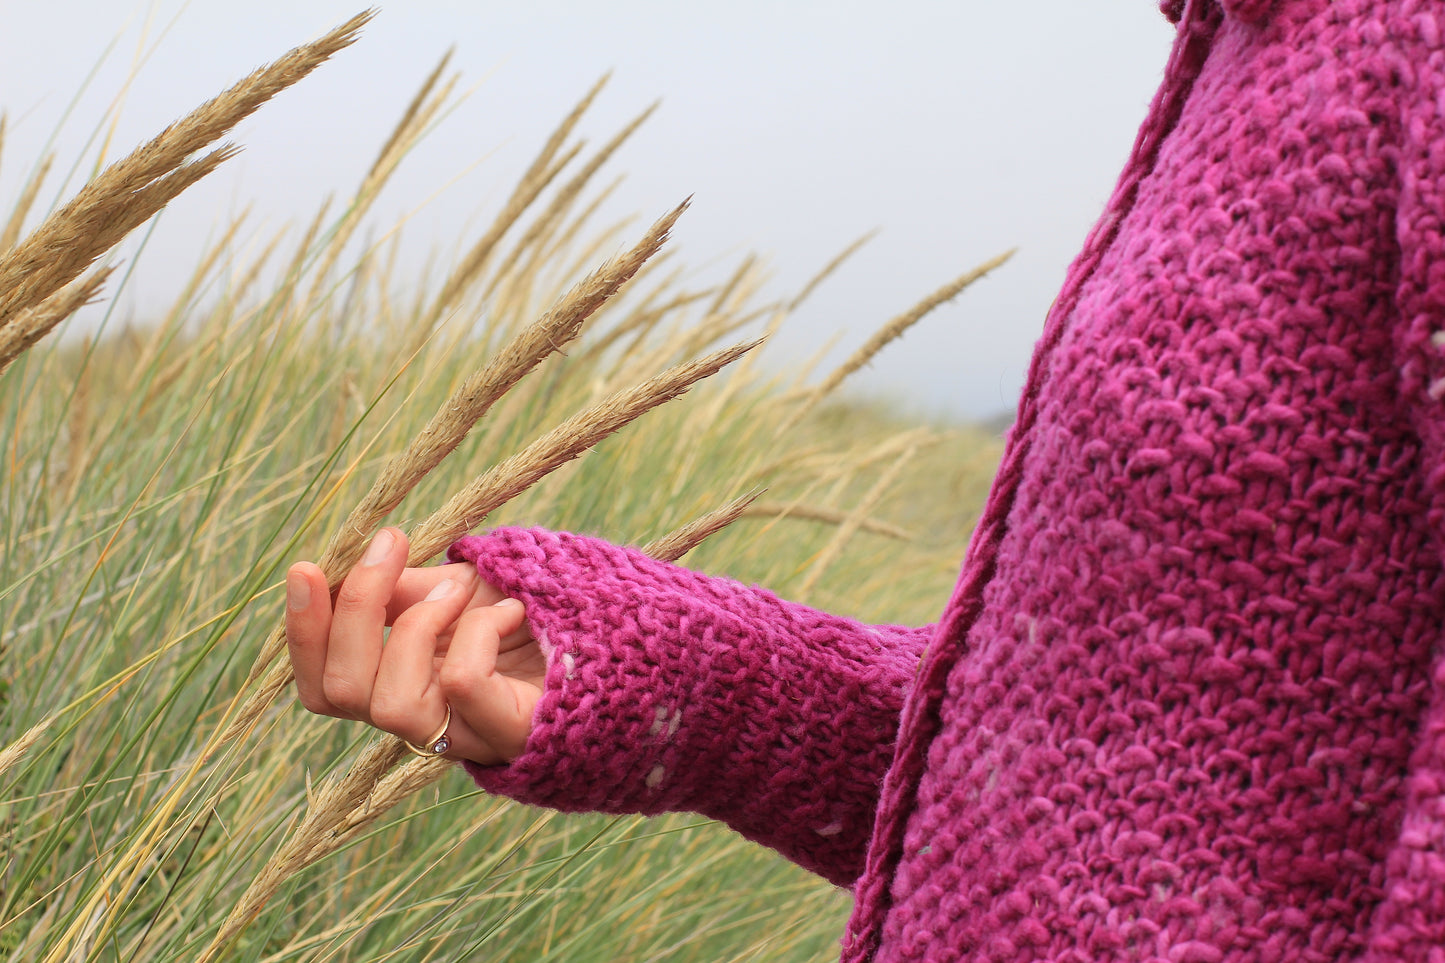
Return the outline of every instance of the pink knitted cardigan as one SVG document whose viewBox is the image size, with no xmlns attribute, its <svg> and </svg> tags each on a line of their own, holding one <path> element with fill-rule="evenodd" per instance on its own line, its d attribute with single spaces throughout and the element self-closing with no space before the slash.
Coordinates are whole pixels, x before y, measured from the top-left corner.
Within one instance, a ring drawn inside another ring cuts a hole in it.
<svg viewBox="0 0 1445 963">
<path fill-rule="evenodd" d="M 856 907 L 843 941 L 844 960 L 1445 961 L 1445 577 L 1445 347 L 1445 133 L 1445 5 L 1433 0 L 1192 0 L 1164 5 L 1180 26 L 1167 74 L 1112 201 L 1070 273 L 1041 339 L 1003 463 L 955 593 L 937 627 L 866 627 L 585 537 L 512 529 L 460 541 L 452 551 L 523 602 L 550 660 L 527 751 L 509 766 L 471 769 L 484 788 L 561 810 L 702 811 L 855 892 Z"/>
</svg>

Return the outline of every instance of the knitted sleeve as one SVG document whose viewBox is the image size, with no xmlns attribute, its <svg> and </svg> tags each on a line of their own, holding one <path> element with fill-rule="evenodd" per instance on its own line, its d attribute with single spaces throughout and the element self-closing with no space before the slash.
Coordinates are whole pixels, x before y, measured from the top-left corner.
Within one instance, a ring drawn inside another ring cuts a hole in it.
<svg viewBox="0 0 1445 963">
<path fill-rule="evenodd" d="M 1399 111 L 1398 196 L 1395 230 L 1400 266 L 1395 300 L 1399 314 L 1395 343 L 1400 395 L 1412 414 L 1422 447 L 1428 507 L 1426 520 L 1445 552 L 1445 111 L 1445 43 L 1433 12 L 1416 18 L 1393 17 L 1390 44 L 1399 78 L 1395 108 Z M 1419 724 L 1405 784 L 1405 809 L 1402 824 L 1387 863 L 1386 898 L 1376 913 L 1366 961 L 1437 960 L 1445 943 L 1445 655 L 1437 645 L 1431 670 L 1432 691 L 1429 704 Z"/>
<path fill-rule="evenodd" d="M 525 604 L 530 625 L 548 660 L 545 688 L 525 752 L 508 766 L 467 766 L 483 789 L 558 810 L 645 813 L 691 810 L 719 820 L 841 886 L 860 875 L 880 785 L 892 755 L 901 708 L 930 630 L 865 625 L 781 600 L 762 589 L 696 573 L 593 538 L 538 530 L 502 529 L 460 540 L 449 550 L 452 561 L 473 561 L 484 579 Z"/>
</svg>

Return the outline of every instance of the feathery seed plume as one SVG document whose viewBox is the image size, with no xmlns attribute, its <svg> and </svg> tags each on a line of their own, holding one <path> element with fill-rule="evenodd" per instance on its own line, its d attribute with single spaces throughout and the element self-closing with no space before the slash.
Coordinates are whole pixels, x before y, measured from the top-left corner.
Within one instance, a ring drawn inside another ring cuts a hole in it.
<svg viewBox="0 0 1445 963">
<path fill-rule="evenodd" d="M 763 343 L 759 340 L 731 347 L 674 367 L 641 384 L 619 392 L 572 417 L 522 451 L 478 477 L 414 530 L 411 536 L 411 564 L 434 557 L 451 542 L 470 531 L 499 506 L 649 410 L 686 392 L 694 383 L 712 375 Z"/>
<path fill-rule="evenodd" d="M 407 759 L 403 743 L 390 735 L 373 739 L 344 774 L 330 777 L 320 789 L 309 792 L 306 816 L 250 884 L 201 959 L 212 961 L 262 910 L 287 879 L 342 847 L 369 827 L 399 803 L 441 778 L 452 766 L 443 759 Z M 762 492 L 758 489 L 701 516 L 646 546 L 643 551 L 654 557 L 672 562 L 739 517 Z"/>
<path fill-rule="evenodd" d="M 889 343 L 896 339 L 935 308 L 951 300 L 972 284 L 1006 262 L 1016 252 L 1009 250 L 949 282 L 882 327 L 813 390 L 789 419 L 785 422 L 781 431 L 785 431 L 794 425 L 823 398 L 834 390 L 849 376 L 861 368 Z"/>
<path fill-rule="evenodd" d="M 52 714 L 29 728 L 10 744 L 0 751 L 0 776 L 19 760 L 40 740 L 56 719 L 56 715 Z"/>
<path fill-rule="evenodd" d="M 690 521 L 644 546 L 642 550 L 646 555 L 663 561 L 674 562 L 712 535 L 744 516 L 763 491 L 760 487 Z"/>
<path fill-rule="evenodd" d="M 295 49 L 194 110 L 124 158 L 110 165 L 17 245 L 0 255 L 0 327 L 11 322 L 23 311 L 38 304 L 77 277 L 111 246 L 235 151 L 226 145 L 195 161 L 187 161 L 283 89 L 295 83 L 356 39 L 359 29 L 374 16 L 370 10 L 354 17 L 318 40 Z"/>
<path fill-rule="evenodd" d="M 462 293 L 482 273 L 500 239 L 516 222 L 542 192 L 581 149 L 579 144 L 557 161 L 557 153 L 609 78 L 611 74 L 604 74 L 585 95 L 554 131 L 521 179 L 491 226 L 466 254 L 446 282 L 431 311 L 432 323 L 459 300 Z"/>
<path fill-rule="evenodd" d="M 631 250 L 610 260 L 572 288 L 559 303 L 519 334 L 446 400 L 404 451 L 389 460 L 374 484 L 335 533 L 317 562 L 334 588 L 358 560 L 370 535 L 386 515 L 395 509 L 416 484 L 458 446 L 489 408 L 541 361 L 576 338 L 586 320 L 636 274 L 639 268 L 662 247 L 688 203 L 684 202 L 658 220 Z M 279 690 L 290 682 L 289 666 L 283 674 L 267 674 L 266 684 L 258 688 L 228 731 L 229 737 L 249 726 Z M 284 626 L 279 626 L 271 633 L 254 663 L 248 681 L 259 679 L 285 647 Z"/>
<path fill-rule="evenodd" d="M 654 113 L 658 106 L 656 101 L 621 129 L 589 159 L 575 175 L 558 189 L 550 204 L 536 218 L 511 248 L 506 258 L 497 268 L 496 277 L 505 277 L 524 253 L 542 238 L 571 206 L 597 172 L 639 127 Z"/>
<path fill-rule="evenodd" d="M 852 242 L 831 259 L 824 267 L 808 280 L 800 291 L 787 305 L 787 311 L 794 311 L 829 277 L 845 262 L 879 233 L 875 229 L 864 234 Z"/>
<path fill-rule="evenodd" d="M 0 234 L 0 252 L 10 251 L 18 239 L 40 189 L 52 166 L 55 158 L 55 154 L 49 154 L 43 158 L 40 164 L 27 180 Z"/>
<path fill-rule="evenodd" d="M 0 375 L 21 354 L 82 307 L 94 301 L 113 269 L 106 266 L 87 277 L 66 286 L 37 305 L 20 312 L 8 326 L 0 327 Z"/>
</svg>

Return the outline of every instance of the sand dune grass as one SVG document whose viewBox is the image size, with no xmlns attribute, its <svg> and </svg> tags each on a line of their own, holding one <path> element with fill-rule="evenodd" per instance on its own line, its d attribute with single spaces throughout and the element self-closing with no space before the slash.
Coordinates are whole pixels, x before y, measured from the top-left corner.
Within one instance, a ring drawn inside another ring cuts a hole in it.
<svg viewBox="0 0 1445 963">
<path fill-rule="evenodd" d="M 455 265 L 435 286 L 395 275 L 390 249 L 357 243 L 370 202 L 455 89 L 444 62 L 424 84 L 351 201 L 275 238 L 248 238 L 244 224 L 227 225 L 173 310 L 149 325 L 68 338 L 36 333 L 0 377 L 0 779 L 0 957 L 18 960 L 427 960 L 467 958 L 589 960 L 829 959 L 846 909 L 846 895 L 692 815 L 655 820 L 559 817 L 480 795 L 457 770 L 425 760 L 404 763 L 394 740 L 305 713 L 291 700 L 276 633 L 283 566 L 296 557 L 321 557 L 336 580 L 382 520 L 412 531 L 420 563 L 470 527 L 517 521 L 593 532 L 874 621 L 927 621 L 942 605 L 997 452 L 993 439 L 966 429 L 915 425 L 770 374 L 756 341 L 798 302 L 757 303 L 757 265 L 747 260 L 718 287 L 693 290 L 657 254 L 681 208 L 648 227 L 595 224 L 596 176 L 633 126 L 590 155 L 575 142 L 574 127 L 600 89 L 587 92 L 486 227 L 458 244 Z M 178 124 L 139 152 L 150 166 L 110 168 L 0 257 L 0 336 L 49 303 L 57 324 L 100 291 L 85 272 L 115 239 L 228 152 L 191 156 L 264 98 L 233 93 L 209 104 L 210 121 Z M 271 91 L 352 41 L 360 18 L 247 82 Z M 142 197 L 109 234 L 60 229 L 107 196 L 109 178 Z"/>
</svg>

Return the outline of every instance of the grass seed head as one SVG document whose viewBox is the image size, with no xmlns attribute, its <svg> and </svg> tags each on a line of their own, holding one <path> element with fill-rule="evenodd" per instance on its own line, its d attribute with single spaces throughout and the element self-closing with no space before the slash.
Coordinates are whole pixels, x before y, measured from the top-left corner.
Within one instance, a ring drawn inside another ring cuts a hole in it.
<svg viewBox="0 0 1445 963">
<path fill-rule="evenodd" d="M 1015 251 L 1009 250 L 947 283 L 883 326 L 818 385 L 802 403 L 785 428 L 795 424 L 820 401 L 835 390 L 848 377 L 864 366 L 884 348 L 937 307 L 950 301 L 971 285 L 1010 259 Z"/>
<path fill-rule="evenodd" d="M 104 170 L 18 244 L 0 255 L 0 327 L 12 322 L 22 311 L 39 304 L 76 278 L 114 244 L 186 188 L 234 154 L 234 148 L 222 147 L 193 162 L 189 160 L 283 89 L 292 85 L 356 39 L 359 29 L 374 16 L 369 11 L 356 16 L 314 42 L 296 48 L 272 64 L 262 68 L 162 131 L 159 135 Z"/>
</svg>

